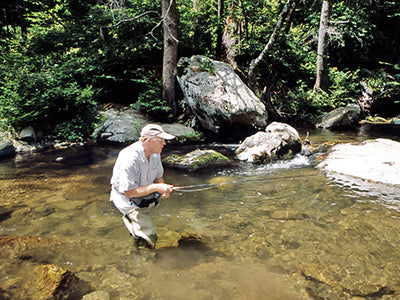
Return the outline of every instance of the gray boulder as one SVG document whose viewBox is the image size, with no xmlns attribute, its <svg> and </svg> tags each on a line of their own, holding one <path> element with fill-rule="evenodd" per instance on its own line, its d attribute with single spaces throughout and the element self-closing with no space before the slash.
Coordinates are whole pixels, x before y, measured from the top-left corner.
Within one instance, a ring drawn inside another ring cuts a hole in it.
<svg viewBox="0 0 400 300">
<path fill-rule="evenodd" d="M 37 140 L 36 132 L 32 126 L 27 126 L 29 127 L 25 127 L 20 133 L 18 137 L 19 140 L 31 144 L 35 144 Z"/>
<path fill-rule="evenodd" d="M 181 58 L 178 63 L 178 81 L 183 92 L 187 103 L 204 128 L 216 133 L 220 133 L 224 129 L 228 129 L 231 127 L 245 125 L 243 126 L 263 128 L 267 125 L 268 114 L 264 105 L 247 86 L 243 83 L 239 77 L 228 64 L 221 62 L 212 60 L 204 56 L 197 55 L 190 58 Z"/>
<path fill-rule="evenodd" d="M 236 151 L 237 158 L 242 161 L 255 162 L 268 162 L 284 158 L 291 158 L 295 154 L 301 152 L 301 144 L 299 135 L 296 129 L 287 124 L 276 122 L 274 122 L 267 126 L 264 132 L 258 132 L 251 136 L 246 138 Z"/>
<path fill-rule="evenodd" d="M 342 174 L 369 181 L 400 186 L 400 143 L 389 139 L 377 139 L 364 142 L 360 144 L 339 144 L 333 147 L 331 152 L 328 155 L 325 160 L 318 164 L 318 167 L 330 174 Z"/>
<path fill-rule="evenodd" d="M 117 143 L 126 144 L 130 143 L 139 139 L 140 133 L 141 128 L 147 124 L 148 122 L 140 113 L 133 109 L 127 108 L 119 111 L 112 109 L 108 110 L 104 112 L 101 112 L 102 118 L 104 121 L 100 126 L 96 128 L 92 135 L 98 142 L 103 143 Z"/>
<path fill-rule="evenodd" d="M 130 108 L 126 108 L 119 111 L 111 109 L 101 113 L 102 115 L 103 123 L 99 125 L 92 135 L 99 143 L 124 144 L 129 144 L 138 140 L 140 136 L 141 129 L 147 124 L 153 122 L 146 118 L 136 110 Z M 176 140 L 196 139 L 198 136 L 192 128 L 179 124 L 160 124 L 165 131 L 176 136 Z"/>
<path fill-rule="evenodd" d="M 192 128 L 178 123 L 173 123 L 171 124 L 162 124 L 163 129 L 167 132 L 175 136 L 177 138 L 173 140 L 176 141 L 182 141 L 182 142 L 187 140 L 194 141 L 199 141 L 200 137 L 198 133 Z"/>
<path fill-rule="evenodd" d="M 359 105 L 352 104 L 344 107 L 341 107 L 323 115 L 321 122 L 316 125 L 319 128 L 329 129 L 349 127 L 353 126 L 358 123 L 360 117 L 361 111 Z"/>
<path fill-rule="evenodd" d="M 2 140 L 4 141 L 0 141 L 0 160 L 3 159 L 13 157 L 16 155 L 16 150 L 12 142 L 11 142 L 7 140 Z"/>
</svg>

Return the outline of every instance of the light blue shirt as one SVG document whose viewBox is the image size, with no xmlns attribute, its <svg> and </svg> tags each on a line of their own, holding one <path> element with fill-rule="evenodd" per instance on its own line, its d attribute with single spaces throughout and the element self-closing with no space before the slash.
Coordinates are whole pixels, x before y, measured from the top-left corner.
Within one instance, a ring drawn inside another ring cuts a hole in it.
<svg viewBox="0 0 400 300">
<path fill-rule="evenodd" d="M 124 192 L 126 191 L 135 189 L 140 186 L 146 186 L 154 183 L 155 179 L 163 177 L 163 170 L 160 153 L 153 153 L 147 161 L 142 143 L 138 141 L 121 150 L 118 156 L 113 169 L 113 174 L 110 182 L 112 186 L 110 197 L 110 199 L 122 214 L 126 214 L 133 210 L 139 208 L 135 205 L 130 203 L 129 199 L 125 196 Z"/>
</svg>

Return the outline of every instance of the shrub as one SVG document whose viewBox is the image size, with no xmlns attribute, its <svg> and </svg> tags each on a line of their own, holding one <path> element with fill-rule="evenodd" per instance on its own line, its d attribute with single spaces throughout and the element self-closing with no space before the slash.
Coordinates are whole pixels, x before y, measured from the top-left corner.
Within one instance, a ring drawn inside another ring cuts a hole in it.
<svg viewBox="0 0 400 300">
<path fill-rule="evenodd" d="M 136 79 L 135 82 L 141 84 L 145 86 L 145 90 L 139 93 L 138 98 L 136 102 L 130 105 L 133 108 L 141 110 L 158 119 L 168 119 L 172 117 L 170 114 L 170 109 L 165 102 L 162 97 L 162 84 L 160 78 L 153 72 L 149 72 L 151 73 L 146 74 L 140 79 Z"/>
</svg>

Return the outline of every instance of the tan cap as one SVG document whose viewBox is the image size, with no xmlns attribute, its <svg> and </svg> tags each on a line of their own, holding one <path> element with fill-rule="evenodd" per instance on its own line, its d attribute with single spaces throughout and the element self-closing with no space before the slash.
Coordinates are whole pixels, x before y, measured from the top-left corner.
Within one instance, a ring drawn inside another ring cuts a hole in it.
<svg viewBox="0 0 400 300">
<path fill-rule="evenodd" d="M 142 128 L 141 133 L 141 137 L 148 136 L 155 136 L 168 140 L 174 139 L 176 137 L 175 136 L 165 132 L 160 125 L 154 124 L 148 124 Z"/>
</svg>

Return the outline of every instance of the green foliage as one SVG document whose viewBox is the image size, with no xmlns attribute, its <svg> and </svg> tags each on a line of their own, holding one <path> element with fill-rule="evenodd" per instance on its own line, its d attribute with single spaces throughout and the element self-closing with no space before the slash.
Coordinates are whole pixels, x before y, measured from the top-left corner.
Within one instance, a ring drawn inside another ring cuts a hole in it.
<svg viewBox="0 0 400 300">
<path fill-rule="evenodd" d="M 194 142 L 204 141 L 205 139 L 204 134 L 201 132 L 195 131 L 193 134 L 185 133 L 185 136 L 183 137 L 177 137 L 176 139 L 178 142 L 183 144 L 187 142 L 188 141 L 196 141 Z"/>
<path fill-rule="evenodd" d="M 370 74 L 365 78 L 365 82 L 366 82 L 368 86 L 372 88 L 376 96 L 383 97 L 386 95 L 390 96 L 393 94 L 400 94 L 400 66 L 397 64 L 381 63 L 382 68 Z"/>
<path fill-rule="evenodd" d="M 92 132 L 93 127 L 92 123 L 87 119 L 85 119 L 81 116 L 76 116 L 70 120 L 56 125 L 55 128 L 55 133 L 57 138 L 62 140 L 66 140 L 74 142 L 79 141 L 84 141 Z"/>
<path fill-rule="evenodd" d="M 10 79 L 1 87 L 0 104 L 0 116 L 6 119 L 9 125 L 18 130 L 29 125 L 48 131 L 46 132 L 51 134 L 52 128 L 57 129 L 62 123 L 64 128 L 82 132 L 80 140 L 84 138 L 83 133 L 87 137 L 87 133 L 91 128 L 91 123 L 94 119 L 93 111 L 96 104 L 94 100 L 95 92 L 91 86 L 82 87 L 75 81 L 70 78 L 65 78 L 66 73 L 62 71 L 58 72 L 52 68 L 42 72 L 34 72 L 27 67 L 20 67 L 15 73 L 12 69 L 9 75 Z M 64 129 L 63 134 L 69 139 L 77 134 L 73 131 L 68 137 Z M 71 126 L 66 124 L 71 121 Z"/>
<path fill-rule="evenodd" d="M 149 74 L 145 74 L 142 79 L 135 79 L 134 82 L 143 84 L 146 87 L 145 90 L 140 93 L 136 102 L 130 105 L 132 107 L 146 112 L 150 115 L 157 118 L 162 119 L 169 118 L 170 107 L 168 107 L 163 99 L 162 94 L 162 85 L 161 81 L 158 76 L 154 73 L 150 72 Z"/>
<path fill-rule="evenodd" d="M 293 116 L 298 115 L 303 116 L 311 120 L 313 120 L 322 113 L 355 102 L 359 91 L 359 80 L 358 72 L 344 71 L 340 71 L 336 68 L 330 68 L 330 74 L 331 88 L 326 92 L 321 90 L 315 91 L 308 86 L 307 83 L 302 80 L 298 80 L 296 88 L 287 92 L 287 94 L 278 94 L 274 99 L 279 105 L 279 109 Z"/>
<path fill-rule="evenodd" d="M 367 121 L 375 123 L 381 122 L 386 123 L 388 122 L 388 120 L 384 118 L 377 116 L 373 117 L 371 116 L 367 116 L 366 119 Z"/>
<path fill-rule="evenodd" d="M 331 82 L 329 91 L 330 99 L 332 104 L 335 108 L 347 105 L 348 104 L 356 102 L 356 98 L 359 93 L 359 78 L 358 71 L 353 72 L 346 70 L 342 71 L 335 68 L 330 68 L 330 72 L 329 77 Z"/>
<path fill-rule="evenodd" d="M 199 69 L 204 72 L 208 72 L 212 74 L 214 74 L 215 70 L 213 62 L 210 59 L 206 58 L 205 59 L 199 60 Z"/>
<path fill-rule="evenodd" d="M 59 138 L 81 140 L 87 137 L 95 121 L 94 107 L 99 104 L 112 102 L 135 107 L 158 119 L 170 119 L 170 109 L 162 99 L 161 71 L 162 59 L 162 29 L 160 23 L 161 1 L 141 0 L 118 1 L 48 0 L 40 1 L 40 5 L 31 1 L 19 0 L 17 4 L 27 8 L 23 16 L 26 27 L 19 27 L 9 23 L 9 30 L 0 29 L 0 126 L 18 130 L 27 125 L 33 125 L 51 133 L 58 132 Z M 278 37 L 267 57 L 260 67 L 257 79 L 259 88 L 258 95 L 267 86 L 277 110 L 290 115 L 300 115 L 311 118 L 322 112 L 354 101 L 359 90 L 358 83 L 362 79 L 379 94 L 399 95 L 400 72 L 397 64 L 389 64 L 395 37 L 392 32 L 399 14 L 399 4 L 394 1 L 385 1 L 376 6 L 376 1 L 361 0 L 357 1 L 334 1 L 330 26 L 329 61 L 331 86 L 327 92 L 313 90 L 315 79 L 317 37 L 322 1 L 303 1 L 296 8 L 290 21 Z M 201 54 L 213 58 L 218 57 L 218 34 L 224 29 L 232 25 L 238 42 L 235 46 L 236 58 L 241 74 L 244 78 L 250 61 L 255 58 L 266 45 L 286 0 L 256 0 L 224 1 L 223 15 L 218 16 L 218 2 L 214 0 L 181 0 L 176 2 L 179 15 L 179 45 L 180 57 Z M 204 71 L 213 72 L 210 60 L 199 67 Z M 379 70 L 370 74 L 358 71 L 365 67 Z M 379 65 L 373 56 L 378 57 L 383 63 Z"/>
<path fill-rule="evenodd" d="M 44 0 L 42 9 L 29 10 L 26 17 L 30 25 L 27 36 L 23 36 L 16 32 L 15 36 L 8 39 L 0 39 L 1 47 L 0 58 L 3 63 L 0 70 L 0 117 L 3 127 L 11 126 L 18 130 L 27 125 L 31 125 L 48 133 L 55 133 L 61 138 L 72 140 L 82 140 L 88 137 L 95 121 L 94 109 L 100 101 L 109 102 L 108 97 L 114 97 L 114 93 L 120 96 L 122 100 L 132 95 L 132 89 L 139 90 L 143 85 L 130 86 L 131 79 L 139 77 L 135 67 L 140 67 L 136 61 L 145 62 L 141 57 L 145 55 L 154 56 L 151 52 L 159 51 L 161 43 L 147 34 L 157 21 L 149 21 L 150 17 L 137 20 L 137 27 L 133 29 L 128 23 L 113 27 L 117 22 L 131 17 L 135 12 L 136 6 L 110 11 L 104 11 L 104 6 L 94 5 L 79 1 L 79 10 L 71 13 L 75 6 L 69 6 L 66 2 L 57 0 L 49 3 Z M 137 1 L 138 6 L 145 10 L 154 8 L 158 5 L 151 1 Z"/>
<path fill-rule="evenodd" d="M 4 63 L 1 73 L 0 102 L 0 118 L 7 120 L 7 125 L 19 130 L 26 126 L 31 125 L 47 134 L 52 134 L 61 127 L 61 123 L 63 128 L 69 128 L 70 134 L 62 129 L 62 135 L 71 140 L 76 137 L 80 140 L 88 136 L 87 132 L 92 128 L 91 124 L 94 117 L 93 110 L 97 103 L 95 99 L 98 90 L 85 83 L 84 76 L 90 67 L 84 68 L 89 65 L 87 59 L 76 54 L 80 51 L 71 50 L 58 56 L 50 55 L 25 56 L 30 49 L 14 43 L 9 43 L 10 52 L 2 51 L 0 55 L 1 59 Z M 27 44 L 34 43 L 28 39 Z"/>
<path fill-rule="evenodd" d="M 217 14 L 217 1 L 198 1 L 194 4 L 193 0 L 183 0 L 181 1 L 177 1 L 177 8 L 179 16 L 179 50 L 182 56 L 189 56 L 195 54 L 202 54 L 212 56 L 216 46 L 216 41 L 218 26 L 221 26 L 220 22 L 224 22 L 222 18 L 219 22 Z"/>
</svg>

